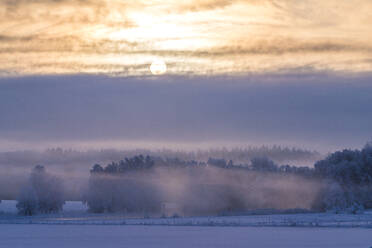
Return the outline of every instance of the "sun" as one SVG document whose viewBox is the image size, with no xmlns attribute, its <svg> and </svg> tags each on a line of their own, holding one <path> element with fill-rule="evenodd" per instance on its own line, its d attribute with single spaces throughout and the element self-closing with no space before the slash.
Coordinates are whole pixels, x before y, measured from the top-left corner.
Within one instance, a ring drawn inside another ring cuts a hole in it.
<svg viewBox="0 0 372 248">
<path fill-rule="evenodd" d="M 150 67 L 150 70 L 153 75 L 161 75 L 166 73 L 167 69 L 166 63 L 162 60 L 157 60 L 153 61 Z"/>
</svg>

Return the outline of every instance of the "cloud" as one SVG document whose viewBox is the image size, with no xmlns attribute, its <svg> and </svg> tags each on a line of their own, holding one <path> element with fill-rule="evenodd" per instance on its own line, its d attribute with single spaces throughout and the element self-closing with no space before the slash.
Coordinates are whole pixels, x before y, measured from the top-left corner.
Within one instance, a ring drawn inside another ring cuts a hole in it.
<svg viewBox="0 0 372 248">
<path fill-rule="evenodd" d="M 253 54 L 265 54 L 278 55 L 286 53 L 315 53 L 338 52 L 363 52 L 372 53 L 372 46 L 368 44 L 360 43 L 359 44 L 355 43 L 351 44 L 346 41 L 323 41 L 319 40 L 315 41 L 305 41 L 290 39 L 273 39 L 271 40 L 259 40 L 247 42 L 245 45 L 243 41 L 241 41 L 242 45 L 236 45 L 232 44 L 225 46 L 212 48 L 212 49 L 196 51 L 160 51 L 148 51 L 156 54 L 165 55 L 165 54 L 184 55 L 189 54 L 195 56 L 221 56 Z M 146 51 L 136 51 L 141 53 Z"/>
<path fill-rule="evenodd" d="M 22 36 L 20 37 L 14 36 L 0 35 L 0 42 L 18 41 L 29 41 L 34 39 L 34 37 L 30 36 Z"/>
<path fill-rule="evenodd" d="M 0 64 L 0 71 L 28 74 L 71 73 L 81 72 L 88 73 L 118 73 L 117 65 L 122 66 L 124 75 L 147 75 L 141 66 L 160 58 L 173 65 L 168 69 L 171 74 L 228 74 L 273 72 L 287 69 L 311 67 L 315 70 L 323 70 L 363 72 L 372 71 L 370 40 L 372 36 L 369 25 L 372 21 L 369 11 L 372 7 L 371 1 L 365 0 L 358 0 L 354 2 L 343 0 L 335 1 L 255 0 L 209 0 L 177 1 L 165 0 L 157 1 L 81 0 L 77 1 L 69 0 L 0 0 L 0 49 L 4 62 Z M 126 68 L 140 68 L 140 70 L 126 74 Z M 35 64 L 50 65 L 37 68 Z"/>
<path fill-rule="evenodd" d="M 239 1 L 235 0 L 194 0 L 192 1 L 181 1 L 177 4 L 177 10 L 180 12 L 190 12 L 205 11 L 218 9 L 227 7 Z"/>
<path fill-rule="evenodd" d="M 371 76 L 337 76 L 333 74 L 301 74 L 293 75 L 285 74 L 281 76 L 216 77 L 204 77 L 114 78 L 98 76 L 65 76 L 21 77 L 0 79 L 0 114 L 2 118 L 0 125 L 0 136 L 6 141 L 40 142 L 70 142 L 123 141 L 132 142 L 216 143 L 220 144 L 241 143 L 302 145 L 319 149 L 338 147 L 360 147 L 370 138 L 372 123 L 369 109 L 372 92 L 370 81 Z"/>
<path fill-rule="evenodd" d="M 0 0 L 0 5 L 3 9 L 3 15 L 0 11 L 0 20 L 5 21 L 22 21 L 26 20 L 34 22 L 46 22 L 57 23 L 62 21 L 65 23 L 75 23 L 80 24 L 84 23 L 89 24 L 96 24 L 100 22 L 114 22 L 110 17 L 111 14 L 120 10 L 121 18 L 120 22 L 124 26 L 125 13 L 127 9 L 138 7 L 142 5 L 139 3 L 134 4 L 126 1 L 110 0 L 95 1 L 93 0 L 16 0 Z M 128 21 L 128 26 L 131 26 Z"/>
</svg>

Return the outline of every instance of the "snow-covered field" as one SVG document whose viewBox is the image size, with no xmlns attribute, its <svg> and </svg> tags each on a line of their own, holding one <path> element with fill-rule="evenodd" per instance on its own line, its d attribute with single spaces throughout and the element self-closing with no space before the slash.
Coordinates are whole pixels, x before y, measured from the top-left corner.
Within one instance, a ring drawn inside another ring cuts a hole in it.
<svg viewBox="0 0 372 248">
<path fill-rule="evenodd" d="M 349 228 L 351 227 L 372 228 L 372 212 L 366 212 L 363 214 L 342 214 L 320 213 L 292 214 L 260 215 L 238 216 L 216 216 L 173 218 L 160 218 L 156 216 L 144 218 L 140 218 L 121 214 L 93 214 L 87 213 L 86 206 L 79 202 L 67 202 L 64 207 L 64 212 L 60 214 L 40 215 L 29 217 L 25 217 L 16 215 L 16 201 L 3 201 L 0 205 L 0 224 L 41 224 L 86 225 L 148 225 L 179 226 L 229 226 L 252 227 L 338 227 L 340 228 L 345 227 Z"/>
<path fill-rule="evenodd" d="M 127 247 L 134 248 L 139 247 L 154 248 L 175 247 L 180 248 L 201 247 L 206 248 L 210 247 L 263 248 L 269 247 L 282 248 L 296 248 L 300 247 L 315 248 L 368 248 L 372 246 L 372 239 L 371 230 L 358 228 L 349 229 L 345 228 L 292 228 L 284 227 L 280 228 L 266 227 L 198 227 L 150 226 L 114 226 L 92 225 L 83 226 L 73 225 L 29 225 L 25 224 L 15 225 L 0 225 L 0 247 L 19 247 L 36 248 L 51 247 L 55 248 L 66 247 L 72 248 L 79 247 L 99 248 L 104 247 Z"/>
<path fill-rule="evenodd" d="M 367 213 L 358 215 L 314 214 L 296 214 L 233 216 L 198 217 L 176 218 L 136 218 L 115 214 L 90 214 L 86 212 L 86 207 L 79 202 L 67 202 L 63 213 L 54 215 L 41 215 L 30 217 L 16 216 L 15 201 L 3 201 L 0 205 L 0 247 L 88 247 L 92 248 L 99 247 L 212 247 L 315 247 L 319 248 L 324 247 L 360 247 L 368 248 L 372 246 L 372 213 Z"/>
</svg>

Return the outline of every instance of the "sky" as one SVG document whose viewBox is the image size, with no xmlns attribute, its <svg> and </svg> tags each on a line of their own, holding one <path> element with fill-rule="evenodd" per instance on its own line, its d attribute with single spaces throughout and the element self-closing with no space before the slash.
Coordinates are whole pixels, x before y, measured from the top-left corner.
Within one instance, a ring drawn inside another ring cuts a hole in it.
<svg viewBox="0 0 372 248">
<path fill-rule="evenodd" d="M 372 90 L 369 76 L 340 76 L 323 74 L 309 75 L 269 75 L 245 77 L 217 76 L 205 77 L 167 76 L 160 81 L 157 77 L 139 78 L 96 76 L 90 75 L 13 77 L 0 79 L 0 128 L 1 132 L 0 149 L 32 148 L 53 146 L 66 147 L 70 144 L 76 147 L 94 148 L 122 146 L 124 148 L 167 148 L 182 149 L 233 146 L 275 144 L 293 146 L 321 151 L 329 151 L 333 149 L 362 147 L 371 138 L 372 118 L 371 110 Z"/>
<path fill-rule="evenodd" d="M 186 0 L 174 1 L 170 0 L 0 0 L 0 150 L 59 145 L 111 146 L 126 145 L 139 146 L 198 147 L 203 146 L 281 144 L 327 151 L 335 149 L 360 147 L 372 138 L 372 48 L 370 26 L 372 22 L 372 0 L 366 0 Z M 163 75 L 153 75 L 149 67 L 155 61 L 165 62 L 167 69 Z"/>
<path fill-rule="evenodd" d="M 98 73 L 126 76 L 149 75 L 148 66 L 156 59 L 162 59 L 168 64 L 168 74 L 206 75 L 213 74 L 236 74 L 278 72 L 295 70 L 310 71 L 328 71 L 367 72 L 372 70 L 372 51 L 370 25 L 372 21 L 372 0 L 366 0 L 186 0 L 48 0 L 0 0 L 0 74 L 35 74 Z"/>
</svg>

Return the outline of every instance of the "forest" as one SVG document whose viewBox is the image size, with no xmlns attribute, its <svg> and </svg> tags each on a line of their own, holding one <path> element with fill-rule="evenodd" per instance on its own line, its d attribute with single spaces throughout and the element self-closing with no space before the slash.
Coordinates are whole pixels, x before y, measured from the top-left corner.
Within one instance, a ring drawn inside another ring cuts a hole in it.
<svg viewBox="0 0 372 248">
<path fill-rule="evenodd" d="M 185 216 L 239 212 L 255 209 L 303 209 L 320 212 L 329 211 L 340 213 L 344 212 L 357 213 L 372 207 L 372 143 L 368 143 L 360 150 L 351 150 L 347 149 L 335 152 L 316 162 L 313 167 L 281 165 L 266 157 L 256 157 L 251 159 L 249 163 L 237 163 L 232 160 L 210 157 L 207 161 L 185 160 L 177 157 L 171 158 L 146 155 L 135 155 L 116 162 L 111 162 L 104 165 L 95 164 L 86 172 L 89 177 L 86 188 L 81 192 L 81 199 L 88 207 L 90 212 L 97 213 L 153 213 L 161 214 L 165 211 L 163 206 L 171 206 L 177 209 L 178 213 Z M 62 210 L 65 199 L 63 179 L 48 172 L 44 166 L 38 165 L 32 169 L 28 180 L 18 194 L 18 202 L 17 207 L 21 215 L 32 215 L 40 213 L 56 213 Z"/>
</svg>

